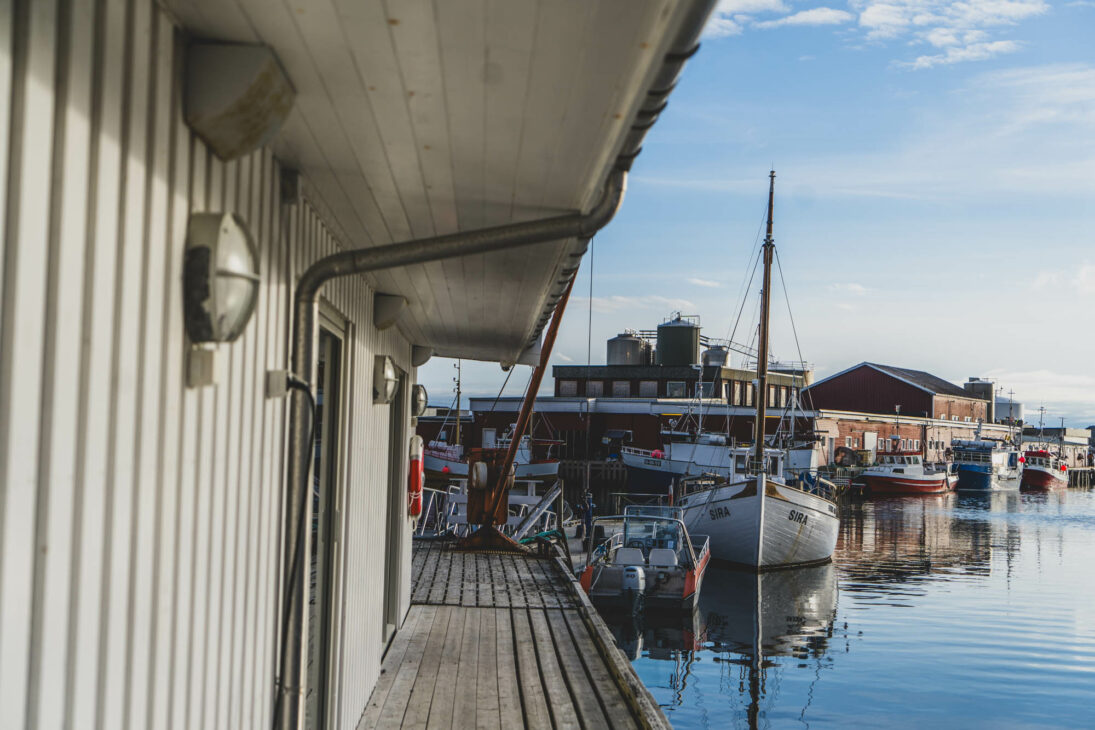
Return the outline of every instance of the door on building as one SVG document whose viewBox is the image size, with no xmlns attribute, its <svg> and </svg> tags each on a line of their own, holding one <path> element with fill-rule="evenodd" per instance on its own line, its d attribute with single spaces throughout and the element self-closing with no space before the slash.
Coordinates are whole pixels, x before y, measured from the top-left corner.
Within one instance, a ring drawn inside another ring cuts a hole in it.
<svg viewBox="0 0 1095 730">
<path fill-rule="evenodd" d="M 343 408 L 343 360 L 345 327 L 329 316 L 321 316 L 321 327 L 318 340 L 318 364 L 315 393 L 316 408 L 313 438 L 312 498 L 311 550 L 309 572 L 308 673 L 306 707 L 306 726 L 312 728 L 329 727 L 329 713 L 335 704 L 333 659 L 337 640 L 338 593 L 340 589 L 340 563 L 342 484 L 340 464 Z"/>
</svg>

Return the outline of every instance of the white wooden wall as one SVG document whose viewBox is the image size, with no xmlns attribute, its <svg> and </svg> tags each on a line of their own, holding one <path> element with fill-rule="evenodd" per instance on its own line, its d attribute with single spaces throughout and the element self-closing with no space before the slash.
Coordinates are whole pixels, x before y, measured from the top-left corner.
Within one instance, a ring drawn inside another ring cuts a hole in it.
<svg viewBox="0 0 1095 730">
<path fill-rule="evenodd" d="M 285 402 L 264 399 L 264 372 L 287 365 L 291 286 L 308 262 L 337 249 L 319 202 L 280 206 L 278 162 L 265 150 L 227 165 L 211 155 L 182 122 L 180 95 L 182 35 L 151 0 L 0 0 L 0 387 L 0 726 L 132 728 L 267 727 L 274 697 L 285 454 Z M 389 354 L 409 372 L 410 346 L 395 329 L 380 333 L 371 324 L 372 292 L 360 278 L 330 284 L 325 295 L 350 324 L 343 472 L 347 495 L 337 719 L 353 728 L 379 672 L 386 496 L 388 408 L 371 405 L 372 354 Z M 180 265 L 190 211 L 237 211 L 249 225 L 261 250 L 262 290 L 256 314 L 237 343 L 222 346 L 223 378 L 216 387 L 186 389 Z M 405 540 L 402 607 L 408 602 L 409 541 Z"/>
</svg>

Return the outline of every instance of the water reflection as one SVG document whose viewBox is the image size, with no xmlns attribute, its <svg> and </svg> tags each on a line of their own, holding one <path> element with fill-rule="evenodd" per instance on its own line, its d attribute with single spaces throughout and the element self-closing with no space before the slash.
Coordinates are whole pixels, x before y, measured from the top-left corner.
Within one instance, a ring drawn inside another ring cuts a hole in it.
<svg viewBox="0 0 1095 730">
<path fill-rule="evenodd" d="M 1073 491 L 1060 493 L 943 495 L 868 501 L 846 506 L 833 565 L 760 574 L 710 568 L 694 615 L 655 622 L 647 619 L 614 624 L 617 640 L 676 727 L 891 726 L 960 725 L 978 727 L 1006 725 L 1051 726 L 1083 724 L 1095 705 L 1095 607 L 1095 493 Z"/>
</svg>

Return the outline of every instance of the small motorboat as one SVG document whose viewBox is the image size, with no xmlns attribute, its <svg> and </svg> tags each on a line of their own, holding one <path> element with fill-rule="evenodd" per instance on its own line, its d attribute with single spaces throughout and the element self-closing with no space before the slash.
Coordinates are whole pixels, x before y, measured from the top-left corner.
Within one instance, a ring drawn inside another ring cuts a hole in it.
<svg viewBox="0 0 1095 730">
<path fill-rule="evenodd" d="M 622 516 L 601 517 L 593 521 L 593 535 L 610 535 L 594 544 L 580 577 L 581 586 L 595 603 L 606 608 L 627 610 L 690 609 L 695 605 L 710 557 L 708 536 L 690 535 L 683 521 L 683 511 L 680 507 L 629 505 Z"/>
</svg>

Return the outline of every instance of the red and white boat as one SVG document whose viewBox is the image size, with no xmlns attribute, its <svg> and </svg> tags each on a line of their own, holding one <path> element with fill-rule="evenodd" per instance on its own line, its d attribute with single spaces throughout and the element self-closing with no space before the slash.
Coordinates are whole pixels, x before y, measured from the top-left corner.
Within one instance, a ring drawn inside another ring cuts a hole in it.
<svg viewBox="0 0 1095 730">
<path fill-rule="evenodd" d="M 1044 491 L 1067 488 L 1068 484 L 1067 464 L 1057 455 L 1045 449 L 1026 451 L 1023 458 L 1023 467 L 1020 485 L 1021 489 L 1033 491 Z"/>
<path fill-rule="evenodd" d="M 520 440 L 514 461 L 515 478 L 519 480 L 526 479 L 545 480 L 558 476 L 559 460 L 553 456 L 553 449 L 562 442 L 555 441 L 532 439 L 527 435 Z M 431 441 L 424 449 L 424 467 L 432 477 L 448 479 L 457 478 L 468 478 L 468 464 L 463 445 L 449 444 L 443 441 Z M 502 438 L 496 442 L 494 448 L 507 448 L 510 440 Z"/>
<path fill-rule="evenodd" d="M 920 452 L 900 452 L 879 454 L 877 464 L 864 470 L 859 476 L 865 486 L 865 492 L 874 495 L 899 495 L 932 494 L 950 491 L 953 485 L 946 471 L 926 468 Z"/>
</svg>

